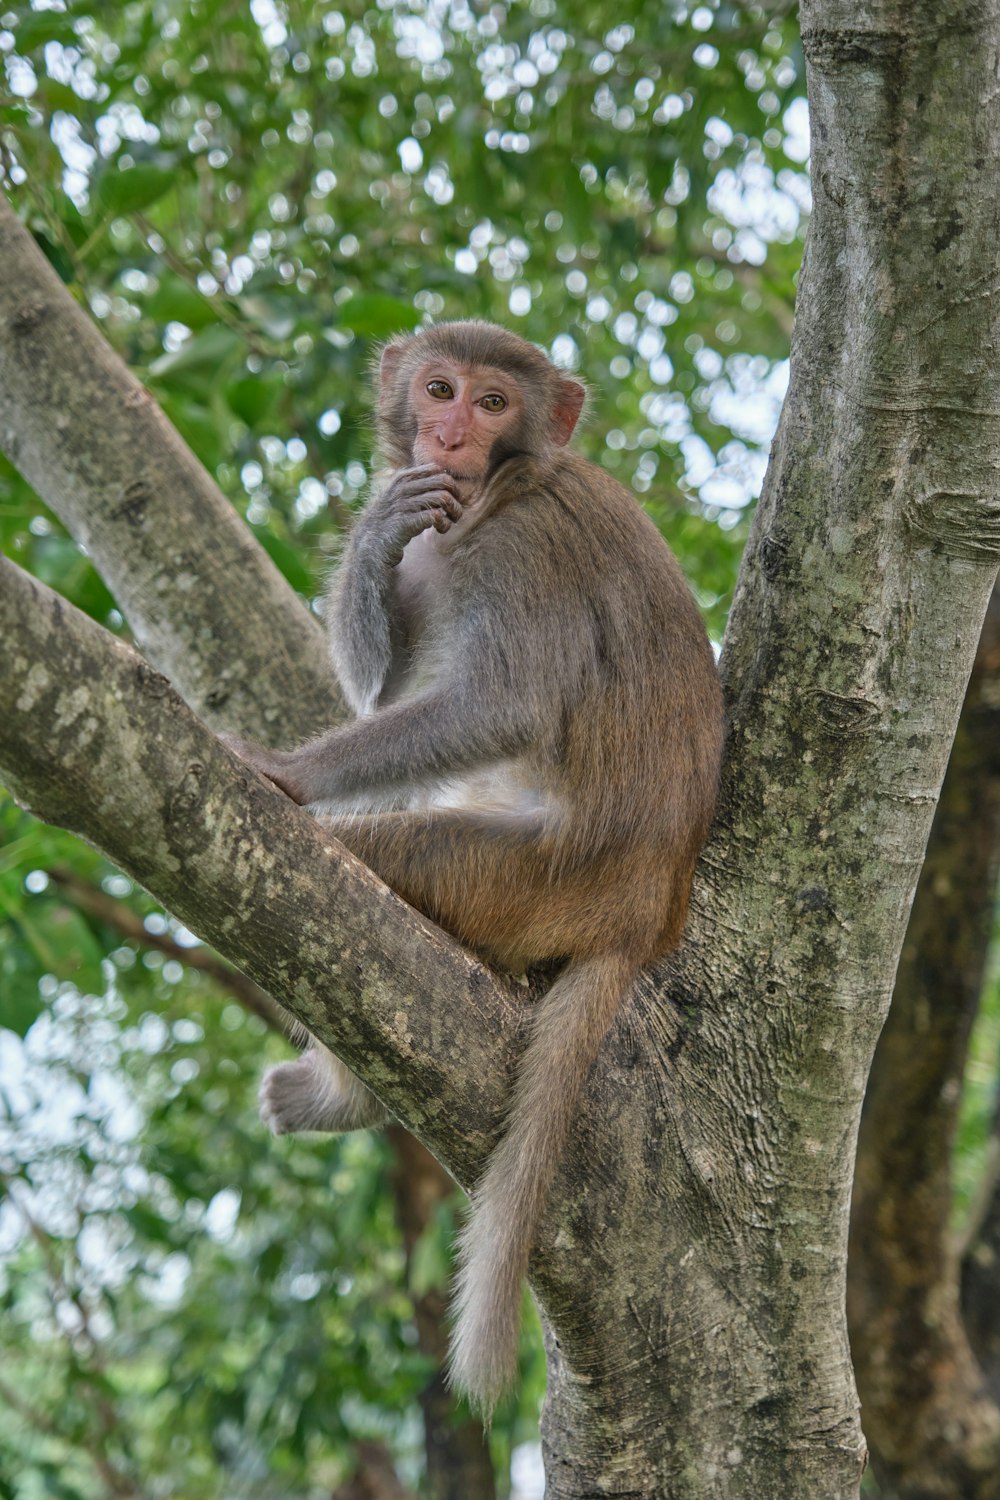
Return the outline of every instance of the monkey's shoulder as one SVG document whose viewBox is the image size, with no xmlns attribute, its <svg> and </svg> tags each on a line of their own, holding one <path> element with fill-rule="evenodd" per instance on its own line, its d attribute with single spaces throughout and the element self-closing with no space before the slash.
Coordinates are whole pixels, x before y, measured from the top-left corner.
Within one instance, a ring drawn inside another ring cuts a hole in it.
<svg viewBox="0 0 1000 1500">
<path fill-rule="evenodd" d="M 494 480 L 495 498 L 490 510 L 499 511 L 504 507 L 516 506 L 527 512 L 552 515 L 589 528 L 604 525 L 626 526 L 630 530 L 645 529 L 650 523 L 637 499 L 625 486 L 597 464 L 568 449 L 560 449 L 544 457 L 523 456 L 509 462 Z"/>
<path fill-rule="evenodd" d="M 493 481 L 481 538 L 484 550 L 497 553 L 552 555 L 558 564 L 576 557 L 589 573 L 643 574 L 673 593 L 678 587 L 687 591 L 680 568 L 663 537 L 631 491 L 595 463 L 570 450 L 562 449 L 544 457 L 519 457 L 507 463 Z"/>
</svg>

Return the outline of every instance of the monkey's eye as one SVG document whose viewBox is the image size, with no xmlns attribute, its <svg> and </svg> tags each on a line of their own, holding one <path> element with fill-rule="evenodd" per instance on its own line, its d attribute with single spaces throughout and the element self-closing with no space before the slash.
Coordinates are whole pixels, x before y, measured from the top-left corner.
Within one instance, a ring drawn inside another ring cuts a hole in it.
<svg viewBox="0 0 1000 1500">
<path fill-rule="evenodd" d="M 451 386 L 447 381 L 436 379 L 428 383 L 426 388 L 429 394 L 434 398 L 438 400 L 446 400 L 451 398 L 454 394 Z"/>
<path fill-rule="evenodd" d="M 482 408 L 487 411 L 493 413 L 500 413 L 506 410 L 508 404 L 506 398 L 498 393 L 491 393 L 482 397 L 479 403 Z"/>
</svg>

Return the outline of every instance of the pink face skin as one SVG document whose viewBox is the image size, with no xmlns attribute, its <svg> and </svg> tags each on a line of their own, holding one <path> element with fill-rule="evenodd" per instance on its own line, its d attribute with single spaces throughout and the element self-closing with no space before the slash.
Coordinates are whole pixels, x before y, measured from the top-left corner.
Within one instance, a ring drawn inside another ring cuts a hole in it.
<svg viewBox="0 0 1000 1500">
<path fill-rule="evenodd" d="M 422 365 L 414 374 L 411 390 L 411 404 L 418 425 L 413 450 L 414 464 L 432 464 L 451 475 L 458 483 L 461 499 L 471 498 L 487 474 L 490 451 L 498 437 L 520 424 L 523 411 L 523 398 L 516 379 L 499 368 L 465 367 L 438 360 Z"/>
</svg>

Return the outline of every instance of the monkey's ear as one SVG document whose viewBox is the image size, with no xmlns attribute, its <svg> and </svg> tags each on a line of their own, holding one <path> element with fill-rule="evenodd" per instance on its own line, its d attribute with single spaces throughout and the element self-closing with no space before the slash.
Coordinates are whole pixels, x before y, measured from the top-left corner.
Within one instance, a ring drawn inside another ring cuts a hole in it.
<svg viewBox="0 0 1000 1500">
<path fill-rule="evenodd" d="M 378 391 L 380 409 L 385 410 L 390 403 L 392 397 L 395 393 L 395 383 L 399 365 L 408 340 L 396 338 L 386 343 L 380 352 L 379 361 Z"/>
<path fill-rule="evenodd" d="M 581 413 L 586 397 L 585 387 L 577 381 L 562 377 L 558 382 L 552 413 L 551 436 L 554 443 L 559 446 L 565 446 L 571 437 Z"/>
<path fill-rule="evenodd" d="M 392 339 L 383 346 L 380 356 L 380 377 L 383 382 L 392 382 L 404 349 L 404 341 L 399 339 Z"/>
</svg>

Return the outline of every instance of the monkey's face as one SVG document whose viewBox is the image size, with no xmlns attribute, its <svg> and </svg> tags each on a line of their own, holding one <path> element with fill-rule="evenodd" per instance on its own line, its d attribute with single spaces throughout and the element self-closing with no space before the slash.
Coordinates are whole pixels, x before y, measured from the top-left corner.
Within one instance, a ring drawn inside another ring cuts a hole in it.
<svg viewBox="0 0 1000 1500">
<path fill-rule="evenodd" d="M 540 456 L 569 442 L 585 401 L 585 389 L 578 381 L 556 370 L 542 351 L 510 331 L 483 321 L 438 324 L 421 332 L 392 339 L 380 352 L 378 387 L 378 424 L 380 461 L 399 468 L 428 463 L 448 471 L 466 491 L 465 504 L 502 461 L 519 453 Z"/>
<path fill-rule="evenodd" d="M 424 362 L 413 374 L 410 389 L 411 410 L 415 419 L 416 433 L 413 446 L 414 463 L 431 463 L 452 475 L 461 486 L 478 487 L 490 473 L 497 455 L 519 450 L 525 414 L 524 395 L 517 377 L 496 367 L 462 366 L 442 358 Z"/>
</svg>

